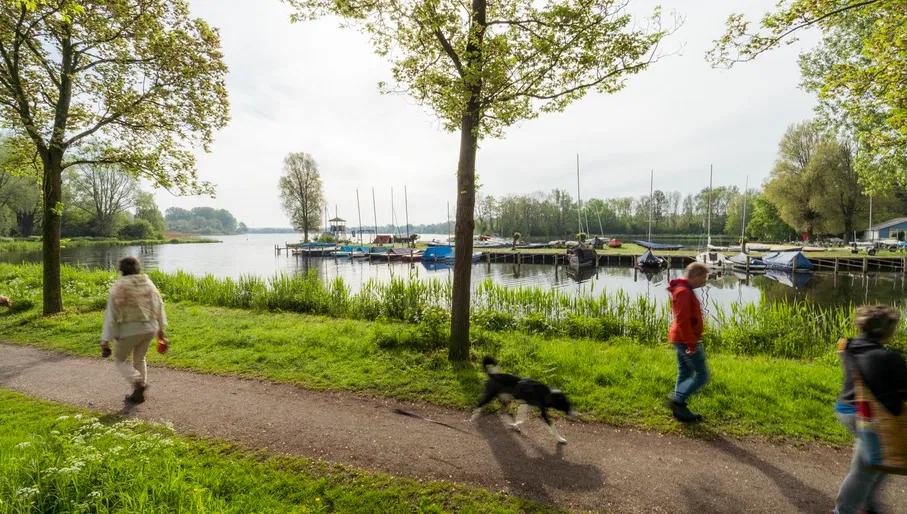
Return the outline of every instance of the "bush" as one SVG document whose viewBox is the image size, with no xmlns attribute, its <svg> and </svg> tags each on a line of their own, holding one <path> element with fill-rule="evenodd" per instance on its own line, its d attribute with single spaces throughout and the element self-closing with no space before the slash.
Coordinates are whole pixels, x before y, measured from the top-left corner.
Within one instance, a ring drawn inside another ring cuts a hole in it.
<svg viewBox="0 0 907 514">
<path fill-rule="evenodd" d="M 159 237 L 151 223 L 144 219 L 137 219 L 126 225 L 119 231 L 119 238 L 130 240 L 151 239 L 155 239 Z"/>
</svg>

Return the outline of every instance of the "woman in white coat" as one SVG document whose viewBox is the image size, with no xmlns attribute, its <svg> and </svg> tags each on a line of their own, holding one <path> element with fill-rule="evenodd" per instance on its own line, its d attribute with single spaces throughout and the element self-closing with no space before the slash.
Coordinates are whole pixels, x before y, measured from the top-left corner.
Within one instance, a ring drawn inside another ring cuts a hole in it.
<svg viewBox="0 0 907 514">
<path fill-rule="evenodd" d="M 160 293 L 147 275 L 141 273 L 141 265 L 135 257 L 129 256 L 120 260 L 118 266 L 122 276 L 111 288 L 107 304 L 101 338 L 101 348 L 104 358 L 112 353 L 116 367 L 133 388 L 132 393 L 125 398 L 127 402 L 136 404 L 144 402 L 144 392 L 148 385 L 147 376 L 146 356 L 150 343 L 155 336 L 159 339 L 162 351 L 166 351 L 167 343 L 164 332 L 166 324 L 166 317 Z M 110 342 L 114 343 L 111 353 Z M 131 364 L 126 361 L 131 357 Z"/>
</svg>

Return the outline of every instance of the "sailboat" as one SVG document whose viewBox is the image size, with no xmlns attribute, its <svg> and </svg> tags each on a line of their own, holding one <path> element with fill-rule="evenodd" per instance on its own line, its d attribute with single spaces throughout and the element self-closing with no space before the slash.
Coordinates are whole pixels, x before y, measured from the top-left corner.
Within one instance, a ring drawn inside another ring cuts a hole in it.
<svg viewBox="0 0 907 514">
<path fill-rule="evenodd" d="M 747 175 L 744 191 L 743 214 L 741 224 L 741 252 L 729 258 L 730 263 L 733 269 L 739 271 L 743 271 L 749 273 L 764 273 L 766 269 L 766 264 L 762 259 L 750 256 L 746 251 L 746 246 L 743 242 L 745 238 L 746 214 L 746 210 L 748 198 L 748 177 Z"/>
<path fill-rule="evenodd" d="M 593 268 L 597 266 L 597 254 L 594 248 L 587 245 L 585 241 L 579 240 L 576 246 L 567 249 L 566 253 L 567 257 L 568 268 L 576 270 L 583 268 Z M 578 213 L 578 222 L 579 232 L 583 232 L 582 207 L 582 203 L 580 193 L 580 180 L 579 155 L 577 155 L 577 187 Z M 588 222 L 585 227 L 588 229 Z"/>
<path fill-rule="evenodd" d="M 651 242 L 653 215 L 654 217 L 654 203 L 653 199 L 654 191 L 654 169 L 650 176 L 650 194 L 649 198 L 650 206 L 650 213 L 647 236 L 647 241 L 634 241 L 647 249 L 642 255 L 637 258 L 635 264 L 636 268 L 644 272 L 656 270 L 666 267 L 667 263 L 664 258 L 655 255 L 652 251 L 654 246 L 667 246 L 665 245 L 657 245 Z"/>
<path fill-rule="evenodd" d="M 727 250 L 727 248 L 714 247 L 711 243 L 711 219 L 713 167 L 710 164 L 710 180 L 708 193 L 707 226 L 707 251 L 701 253 L 696 256 L 695 261 L 704 264 L 710 268 L 722 268 L 730 266 L 731 263 L 725 255 L 719 252 L 719 250 Z"/>
</svg>

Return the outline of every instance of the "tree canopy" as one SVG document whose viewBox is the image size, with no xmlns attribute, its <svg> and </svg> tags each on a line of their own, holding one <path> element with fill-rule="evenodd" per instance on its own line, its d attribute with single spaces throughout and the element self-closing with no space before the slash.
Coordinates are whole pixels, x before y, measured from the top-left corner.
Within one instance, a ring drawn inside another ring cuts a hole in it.
<svg viewBox="0 0 907 514">
<path fill-rule="evenodd" d="M 728 19 L 726 33 L 718 39 L 707 57 L 714 65 L 729 67 L 739 62 L 752 60 L 765 51 L 794 42 L 799 31 L 812 27 L 818 28 L 822 34 L 822 44 L 800 58 L 806 88 L 818 94 L 825 119 L 839 129 L 849 132 L 855 143 L 856 160 L 855 165 L 863 180 L 875 191 L 890 190 L 894 185 L 907 186 L 907 87 L 907 15 L 903 0 L 782 0 L 773 11 L 766 14 L 756 27 L 741 14 L 733 14 Z"/>
<path fill-rule="evenodd" d="M 63 170 L 76 165 L 116 165 L 126 172 L 146 177 L 156 185 L 179 192 L 212 193 L 213 187 L 197 177 L 193 149 L 198 146 L 207 150 L 216 131 L 228 121 L 226 74 L 218 32 L 202 20 L 190 18 L 187 0 L 5 0 L 0 3 L 0 121 L 15 134 L 16 140 L 27 144 L 42 165 L 43 213 L 43 309 L 46 315 L 63 310 L 60 276 L 60 239 L 63 210 Z"/>
<path fill-rule="evenodd" d="M 321 177 L 317 164 L 310 154 L 302 152 L 288 154 L 285 158 L 283 173 L 278 184 L 283 209 L 290 219 L 295 231 L 304 233 L 304 241 L 309 242 L 309 232 L 316 230 L 320 225 L 321 215 L 324 204 L 324 197 Z"/>
<path fill-rule="evenodd" d="M 377 53 L 391 60 L 394 86 L 381 85 L 384 91 L 403 91 L 433 110 L 449 131 L 460 130 L 460 151 L 457 169 L 456 252 L 453 282 L 450 359 L 465 360 L 469 353 L 469 308 L 476 190 L 475 169 L 478 141 L 484 136 L 501 136 L 507 127 L 521 120 L 534 118 L 543 112 L 559 112 L 591 89 L 613 94 L 624 86 L 626 77 L 646 69 L 657 57 L 659 44 L 668 32 L 660 25 L 660 13 L 657 9 L 647 26 L 634 24 L 625 0 L 553 0 L 544 3 L 516 0 L 464 2 L 460 0 L 284 0 L 296 9 L 293 20 L 305 20 L 333 14 L 369 34 Z"/>
</svg>

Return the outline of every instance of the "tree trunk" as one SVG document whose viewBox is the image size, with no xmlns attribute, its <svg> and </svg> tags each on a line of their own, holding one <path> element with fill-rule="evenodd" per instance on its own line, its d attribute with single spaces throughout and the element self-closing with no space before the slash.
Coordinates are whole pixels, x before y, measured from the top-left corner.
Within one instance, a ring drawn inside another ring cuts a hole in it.
<svg viewBox="0 0 907 514">
<path fill-rule="evenodd" d="M 36 212 L 37 211 L 33 210 L 28 212 L 24 211 L 16 211 L 16 222 L 18 234 L 22 237 L 30 237 L 34 230 L 34 224 Z"/>
<path fill-rule="evenodd" d="M 468 98 L 461 122 L 461 137 L 457 179 L 457 202 L 455 235 L 456 247 L 454 269 L 449 356 L 450 361 L 466 361 L 469 357 L 469 318 L 471 295 L 471 276 L 474 226 L 475 188 L 475 166 L 481 115 L 480 105 L 482 90 L 481 68 L 484 34 L 487 27 L 486 14 L 488 0 L 472 0 L 470 35 L 466 47 L 466 68 L 470 74 L 462 76 L 467 88 Z"/>
<path fill-rule="evenodd" d="M 60 270 L 60 247 L 62 211 L 62 161 L 63 155 L 61 151 L 50 151 L 44 161 L 43 196 L 44 200 L 43 243 L 43 311 L 45 315 L 53 314 L 63 311 Z"/>
<path fill-rule="evenodd" d="M 449 349 L 449 359 L 453 361 L 464 361 L 468 359 L 470 342 L 469 337 L 469 318 L 471 294 L 471 275 L 474 223 L 475 183 L 475 165 L 476 161 L 478 113 L 476 108 L 472 113 L 467 113 L 463 118 L 461 126 L 461 139 L 457 178 L 458 192 L 456 214 L 455 243 L 456 247 L 455 256 L 452 300 L 451 337 Z"/>
</svg>

